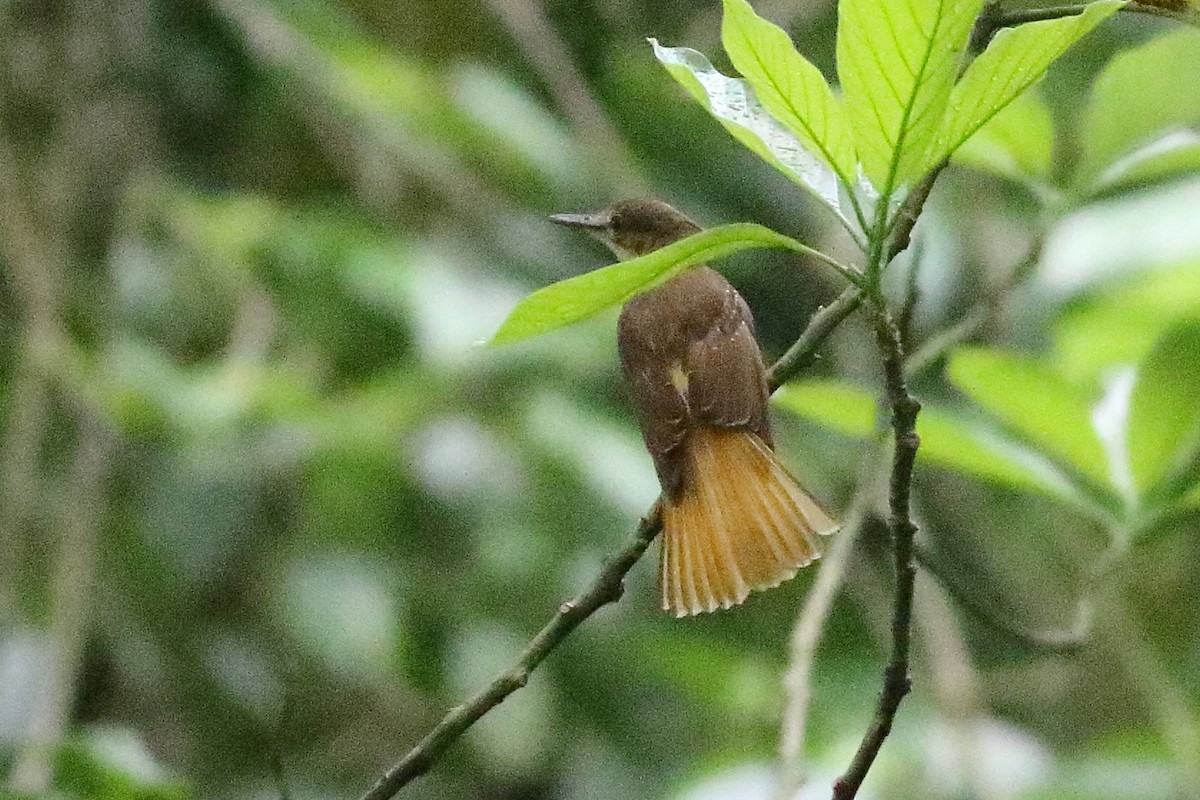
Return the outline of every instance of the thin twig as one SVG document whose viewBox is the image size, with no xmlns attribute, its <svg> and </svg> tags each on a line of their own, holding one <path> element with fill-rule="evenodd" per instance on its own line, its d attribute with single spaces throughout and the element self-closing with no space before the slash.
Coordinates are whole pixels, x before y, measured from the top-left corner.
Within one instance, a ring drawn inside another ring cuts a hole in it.
<svg viewBox="0 0 1200 800">
<path fill-rule="evenodd" d="M 893 653 L 888 666 L 875 720 L 865 737 L 849 769 L 835 785 L 834 797 L 853 797 L 888 733 L 900 701 L 909 690 L 907 671 L 914 567 L 912 563 L 912 540 L 916 530 L 908 515 L 908 500 L 916 448 L 915 419 L 920 405 L 907 394 L 903 372 L 904 355 L 899 330 L 887 312 L 881 296 L 876 293 L 874 303 L 881 349 L 885 356 L 887 393 L 892 409 L 896 444 L 891 481 L 891 519 L 895 550 L 897 584 L 893 625 Z M 912 232 L 937 177 L 945 166 L 944 161 L 913 188 L 899 209 L 880 254 L 885 265 L 910 245 Z M 798 777 L 794 766 L 798 751 L 795 711 L 792 707 L 790 725 L 785 721 L 781 745 L 784 767 L 782 786 L 797 785 Z M 822 310 L 838 322 L 860 305 L 865 296 L 854 288 L 846 290 L 829 308 Z M 788 351 L 772 371 L 774 379 L 781 382 L 808 362 L 813 350 L 807 349 L 802 357 Z M 790 690 L 789 701 L 797 693 Z"/>
<path fill-rule="evenodd" d="M 920 375 L 927 369 L 945 357 L 950 350 L 964 343 L 976 335 L 985 324 L 992 312 L 982 305 L 971 310 L 952 326 L 937 333 L 922 343 L 909 357 L 906 362 L 906 375 L 911 378 Z"/>
<path fill-rule="evenodd" d="M 999 30 L 1024 24 L 1076 16 L 1086 11 L 1090 4 L 1086 3 L 1031 9 L 1002 10 L 999 3 L 989 3 L 984 9 L 977 21 L 971 37 L 970 48 L 974 53 L 983 50 Z M 1158 0 L 1154 2 L 1133 0 L 1118 9 L 1123 12 L 1155 16 L 1170 19 L 1194 26 L 1200 26 L 1200 15 L 1188 5 L 1187 0 Z"/>
<path fill-rule="evenodd" d="M 833 785 L 833 800 L 848 800 L 855 797 L 892 727 L 899 704 L 912 688 L 908 674 L 915 572 L 914 540 L 917 530 L 910 513 L 912 474 L 919 442 L 914 425 L 921 406 L 908 392 L 905 377 L 904 348 L 900 333 L 878 289 L 878 278 L 883 268 L 909 246 L 913 229 L 936 181 L 948 162 L 943 162 L 930 171 L 909 193 L 886 233 L 887 241 L 871 256 L 867 274 L 876 281 L 870 294 L 876 317 L 877 340 L 884 359 L 886 396 L 892 411 L 892 426 L 895 446 L 889 493 L 889 526 L 893 542 L 893 558 L 896 583 L 891 627 L 892 645 L 874 717 L 848 769 Z M 973 32 L 972 47 L 980 51 L 1000 28 L 1083 13 L 1085 6 L 1005 14 L 993 3 L 982 14 Z M 1124 10 L 1171 17 L 1195 24 L 1200 17 L 1176 0 L 1165 0 L 1157 4 L 1133 0 Z"/>
<path fill-rule="evenodd" d="M 891 627 L 892 645 L 874 718 L 848 769 L 834 784 L 833 800 L 849 800 L 855 796 L 890 730 L 900 703 L 912 688 L 908 676 L 914 577 L 913 540 L 917 529 L 910 516 L 910 495 L 913 469 L 919 442 L 914 426 L 921 406 L 909 393 L 905 382 L 903 349 L 895 323 L 886 309 L 878 305 L 876 324 L 877 341 L 884 358 L 885 391 L 892 413 L 891 424 L 894 442 L 893 462 L 889 486 L 889 527 L 893 542 L 893 559 L 896 583 Z"/>
<path fill-rule="evenodd" d="M 780 748 L 780 774 L 775 796 L 781 800 L 793 797 L 806 780 L 801 759 L 805 739 L 807 713 L 811 698 L 811 675 L 818 644 L 833 603 L 844 582 L 846 567 L 860 532 L 863 518 L 862 502 L 856 502 L 847 516 L 830 550 L 822 556 L 816 579 L 808 593 L 791 635 L 789 665 L 784 678 L 786 702 L 781 725 Z M 872 492 L 860 491 L 855 499 L 865 499 Z"/>
<path fill-rule="evenodd" d="M 915 621 L 927 660 L 932 692 L 943 720 L 951 735 L 951 757 L 947 759 L 947 766 L 956 765 L 959 780 L 957 789 L 965 796 L 986 800 L 1000 800 L 1009 793 L 995 780 L 989 780 L 982 769 L 987 752 L 982 734 L 982 724 L 987 720 L 987 711 L 981 697 L 978 674 L 973 665 L 966 640 L 951 600 L 926 575 L 918 574 L 916 590 L 921 599 L 921 611 Z"/>
<path fill-rule="evenodd" d="M 919 241 L 914 247 L 909 268 L 905 276 L 904 296 L 897 322 L 901 342 L 905 348 L 906 352 L 910 350 L 912 327 L 920 297 L 919 276 L 923 252 Z"/>
<path fill-rule="evenodd" d="M 829 305 L 819 310 L 811 319 L 806 329 L 798 339 L 768 371 L 767 382 L 772 391 L 779 388 L 793 376 L 810 365 L 815 359 L 820 346 L 836 327 L 858 308 L 864 298 L 862 292 L 855 288 L 847 288 Z"/>
<path fill-rule="evenodd" d="M 53 757 L 69 726 L 71 705 L 75 697 L 84 647 L 91 620 L 91 598 L 95 590 L 96 552 L 105 514 L 105 483 L 116 442 L 115 438 L 96 421 L 86 420 L 77 446 L 68 490 L 72 502 L 63 506 L 51 591 L 50 620 L 46 635 L 52 652 L 35 696 L 24 743 L 15 756 L 8 787 L 19 793 L 42 794 L 49 790 L 53 773 Z"/>
<path fill-rule="evenodd" d="M 888 236 L 888 240 L 883 252 L 881 265 L 887 265 L 898 255 L 909 247 L 915 226 L 938 178 L 948 165 L 948 160 L 943 160 L 930 171 L 920 182 L 916 184 L 905 198 L 897 212 Z"/>
<path fill-rule="evenodd" d="M 618 600 L 623 592 L 623 579 L 662 528 L 661 502 L 657 502 L 629 540 L 608 562 L 591 586 L 573 599 L 562 604 L 552 618 L 533 639 L 510 668 L 497 677 L 488 687 L 466 702 L 452 709 L 428 735 L 380 778 L 374 787 L 362 796 L 361 800 L 387 800 L 410 781 L 426 772 L 437 760 L 467 729 L 511 694 L 526 685 L 531 674 L 547 655 L 579 625 L 601 607 Z"/>
<path fill-rule="evenodd" d="M 7 268 L 0 276 L 8 283 L 20 309 L 21 321 L 8 417 L 0 438 L 0 613 L 18 615 L 16 588 L 27 546 L 31 542 L 41 482 L 38 454 L 45 432 L 52 381 L 47 367 L 67 346 L 62 322 L 63 255 L 55 246 L 61 238 L 38 222 L 43 215 L 31 181 L 21 168 L 21 160 L 10 144 L 11 133 L 0 125 L 0 257 Z"/>
</svg>

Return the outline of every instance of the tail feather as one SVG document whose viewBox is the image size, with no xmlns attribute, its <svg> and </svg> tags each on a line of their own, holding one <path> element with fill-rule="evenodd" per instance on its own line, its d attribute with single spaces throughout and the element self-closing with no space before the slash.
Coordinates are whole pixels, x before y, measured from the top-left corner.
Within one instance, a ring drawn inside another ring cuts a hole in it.
<svg viewBox="0 0 1200 800">
<path fill-rule="evenodd" d="M 691 459 L 686 487 L 680 497 L 665 504 L 661 552 L 662 606 L 680 617 L 729 607 L 743 602 L 751 591 L 773 587 L 794 576 L 797 570 L 819 557 L 818 536 L 832 532 L 837 526 L 794 481 L 768 446 L 751 432 L 705 428 L 692 431 L 686 446 Z"/>
</svg>

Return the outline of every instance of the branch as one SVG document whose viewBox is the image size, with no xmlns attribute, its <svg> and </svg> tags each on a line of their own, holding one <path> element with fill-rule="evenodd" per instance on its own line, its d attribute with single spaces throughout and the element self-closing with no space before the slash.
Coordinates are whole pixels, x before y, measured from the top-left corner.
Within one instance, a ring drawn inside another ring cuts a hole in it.
<svg viewBox="0 0 1200 800">
<path fill-rule="evenodd" d="M 834 782 L 833 800 L 851 800 L 857 793 L 884 741 L 889 734 L 900 703 L 912 688 L 908 674 L 915 565 L 913 558 L 913 541 L 917 530 L 910 514 L 912 473 L 919 442 L 915 427 L 920 404 L 908 393 L 904 367 L 904 349 L 899 330 L 876 284 L 872 298 L 876 319 L 877 342 L 883 357 L 886 396 L 892 411 L 894 450 L 889 489 L 889 527 L 893 542 L 894 569 L 896 582 L 891 628 L 892 645 L 874 718 L 846 772 Z M 880 253 L 881 268 L 910 246 L 913 230 L 936 181 L 949 162 L 943 160 L 914 187 L 898 209 Z M 871 271 L 878 277 L 881 269 Z"/>
<path fill-rule="evenodd" d="M 845 290 L 828 306 L 821 309 L 814 314 L 805 330 L 797 340 L 767 372 L 767 381 L 771 391 L 776 390 L 797 373 L 807 367 L 815 360 L 817 350 L 839 324 L 858 308 L 863 299 L 863 294 L 859 289 L 851 287 Z"/>
<path fill-rule="evenodd" d="M 971 37 L 970 48 L 972 52 L 982 51 L 999 30 L 1024 24 L 1076 16 L 1084 12 L 1091 5 L 1086 3 L 1031 9 L 1002 10 L 999 3 L 993 2 L 986 5 L 977 21 Z M 1131 0 L 1119 9 L 1123 12 L 1155 16 L 1170 19 L 1200 28 L 1200 14 L 1191 8 L 1186 0 Z"/>
<path fill-rule="evenodd" d="M 0 274 L 0 281 L 8 283 L 20 309 L 21 321 L 9 396 L 9 410 L 0 438 L 0 530 L 6 533 L 0 537 L 0 615 L 19 619 L 18 590 L 20 572 L 33 540 L 33 522 L 41 489 L 39 452 L 46 434 L 51 382 L 47 367 L 67 345 L 62 323 L 63 255 L 54 247 L 60 237 L 38 223 L 39 213 L 30 184 L 20 167 L 20 159 L 11 146 L 9 131 L 0 127 L 0 260 L 8 268 Z"/>
<path fill-rule="evenodd" d="M 67 489 L 71 502 L 60 509 L 59 534 L 50 589 L 49 623 L 46 634 L 51 654 L 37 691 L 31 701 L 32 708 L 22 744 L 14 757 L 8 786 L 19 793 L 42 794 L 49 791 L 54 773 L 54 755 L 67 734 L 71 719 L 72 704 L 77 693 L 84 648 L 92 617 L 91 599 L 96 590 L 97 552 L 106 509 L 104 489 L 117 441 L 97 420 L 86 419 L 79 437 Z"/>
<path fill-rule="evenodd" d="M 874 718 L 846 772 L 834 783 L 833 800 L 849 800 L 855 796 L 891 729 L 899 704 L 912 688 L 908 674 L 915 565 L 913 559 L 913 540 L 917 529 L 910 516 L 910 495 L 913 469 L 919 442 L 914 426 L 921 406 L 908 392 L 905 381 L 903 349 L 896 324 L 886 309 L 880 303 L 877 307 L 876 331 L 879 347 L 884 356 L 885 389 L 892 415 L 894 450 L 889 490 L 889 527 L 892 537 L 896 584 L 891 627 L 892 645 Z"/>
<path fill-rule="evenodd" d="M 862 527 L 866 498 L 874 492 L 860 490 L 830 550 L 822 556 L 816 579 L 807 595 L 791 635 L 789 666 L 784 678 L 785 706 L 781 723 L 779 780 L 773 796 L 781 800 L 794 797 L 806 780 L 801 758 L 803 751 L 809 705 L 811 698 L 811 673 L 821 635 L 833 603 L 844 582 L 846 567 Z"/>
<path fill-rule="evenodd" d="M 987 732 L 988 710 L 981 691 L 981 678 L 973 664 L 968 642 L 950 598 L 940 591 L 927 575 L 917 574 L 917 590 L 921 595 L 923 612 L 915 621 L 919 644 L 928 659 L 932 698 L 949 733 L 951 741 L 944 763 L 955 764 L 961 780 L 959 791 L 963 797 L 997 798 L 1003 794 L 997 791 L 985 765 L 990 751 Z"/>
<path fill-rule="evenodd" d="M 532 672 L 558 644 L 599 608 L 620 598 L 623 591 L 623 579 L 662 528 L 660 500 L 641 522 L 636 532 L 608 562 L 591 586 L 573 599 L 562 604 L 557 612 L 528 645 L 513 665 L 473 698 L 451 710 L 429 734 L 381 777 L 373 788 L 363 795 L 361 800 L 387 800 L 413 779 L 425 773 L 467 729 L 511 694 L 526 684 Z"/>
<path fill-rule="evenodd" d="M 936 181 L 948 162 L 941 162 L 915 186 L 901 206 L 868 273 L 876 279 L 870 295 L 875 310 L 877 341 L 884 358 L 886 396 L 892 411 L 891 424 L 895 443 L 889 493 L 889 527 L 892 537 L 896 582 L 891 629 L 893 641 L 875 716 L 846 772 L 833 784 L 833 800 L 850 800 L 855 797 L 892 727 L 899 704 L 912 688 L 908 674 L 915 572 L 914 540 L 917 530 L 910 513 L 912 473 L 920 441 L 914 426 L 921 405 L 908 393 L 905 377 L 904 349 L 899 330 L 878 288 L 878 276 L 883 267 L 909 246 L 913 229 Z M 1076 15 L 1086 10 L 1084 5 L 1004 13 L 994 1 L 985 8 L 973 29 L 971 45 L 976 52 L 983 49 L 999 29 L 1031 22 Z M 1192 11 L 1185 0 L 1132 0 L 1123 7 L 1124 11 L 1168 17 L 1200 26 L 1200 15 Z"/>
</svg>

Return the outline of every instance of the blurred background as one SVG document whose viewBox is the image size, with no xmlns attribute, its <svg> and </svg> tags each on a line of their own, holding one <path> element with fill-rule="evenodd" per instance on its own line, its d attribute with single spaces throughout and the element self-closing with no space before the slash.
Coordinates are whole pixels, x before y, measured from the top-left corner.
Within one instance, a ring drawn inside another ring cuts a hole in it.
<svg viewBox="0 0 1200 800">
<path fill-rule="evenodd" d="M 656 497 L 657 485 L 616 379 L 614 313 L 511 349 L 480 347 L 519 298 L 535 288 L 608 262 L 605 252 L 544 219 L 644 193 L 668 199 L 704 224 L 754 220 L 851 259 L 844 237 L 816 202 L 737 144 L 655 63 L 645 37 L 703 50 L 723 71 L 719 3 L 630 0 L 11 0 L 0 4 L 0 774 L 13 798 L 355 798 L 451 708 L 503 669 L 563 600 L 585 587 Z M 1194 158 L 1115 181 L 1086 174 L 1089 136 L 1149 119 L 1133 139 L 1199 121 L 1200 47 L 1139 67 L 1153 83 L 1109 81 L 1108 113 L 1095 112 L 1092 84 L 1114 55 L 1175 32 L 1172 22 L 1120 14 L 1056 64 L 1026 122 L 1001 129 L 943 176 L 892 287 L 908 314 L 914 392 L 930 407 L 986 424 L 997 452 L 1024 445 L 1033 479 L 936 458 L 918 465 L 915 509 L 928 547 L 960 591 L 1018 628 L 1086 633 L 1079 649 L 1053 653 L 1001 634 L 924 576 L 919 580 L 913 693 L 861 796 L 897 798 L 1200 798 L 1200 540 L 1194 447 L 1173 450 L 1182 470 L 1153 513 L 1121 514 L 1134 496 L 1038 450 L 1038 438 L 946 377 L 947 356 L 962 344 L 1017 354 L 1092 402 L 1109 396 L 1168 334 L 1181 341 L 1184 366 L 1200 361 L 1178 326 L 1200 318 L 1200 179 Z M 473 729 L 402 797 L 536 800 L 771 798 L 792 629 L 816 569 L 729 612 L 678 622 L 657 610 L 652 552 L 631 572 L 624 600 L 599 612 L 549 658 L 528 685 Z M 814 380 L 813 405 L 775 413 L 785 463 L 858 536 L 814 661 L 802 797 L 825 797 L 868 724 L 886 648 L 890 579 L 876 484 L 881 444 L 871 425 L 838 424 L 838 404 L 819 410 L 819 386 L 878 395 L 878 361 L 865 323 L 852 317 L 801 379 Z M 842 286 L 833 274 L 790 256 L 759 252 L 721 265 L 754 309 L 766 354 L 776 358 Z M 791 32 L 800 50 L 833 77 L 836 6 L 825 0 L 762 1 L 756 9 Z M 1193 398 L 1200 373 L 1166 369 L 1163 396 Z"/>
</svg>

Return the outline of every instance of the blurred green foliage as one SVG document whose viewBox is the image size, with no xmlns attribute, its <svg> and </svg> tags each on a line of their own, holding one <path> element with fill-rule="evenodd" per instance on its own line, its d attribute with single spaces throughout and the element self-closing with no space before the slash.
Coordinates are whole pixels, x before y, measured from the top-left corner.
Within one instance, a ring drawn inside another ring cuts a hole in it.
<svg viewBox="0 0 1200 800">
<path fill-rule="evenodd" d="M 605 255 L 543 219 L 637 192 L 664 196 L 708 225 L 752 220 L 836 254 L 851 248 L 826 209 L 738 145 L 676 86 L 643 39 L 692 47 L 719 62 L 720 4 L 472 2 L 286 0 L 26 0 L 0 5 L 0 761 L 14 796 L 113 798 L 354 797 L 458 702 L 502 670 L 563 599 L 584 586 L 658 492 L 617 383 L 610 314 L 510 348 L 481 348 L 523 294 L 605 263 Z M 917 300 L 908 330 L 915 393 L 926 405 L 915 509 L 924 537 L 979 600 L 1034 630 L 1065 626 L 1081 597 L 1091 611 L 1092 635 L 1070 656 L 1031 652 L 947 605 L 931 582 L 918 587 L 916 688 L 864 791 L 864 797 L 1120 798 L 1200 797 L 1200 538 L 1200 334 L 1200 178 L 1197 174 L 1197 33 L 1166 21 L 1121 13 L 1071 50 L 1042 85 L 982 127 L 943 177 L 889 288 L 902 305 L 910 273 Z M 812 572 L 733 611 L 678 623 L 656 610 L 650 558 L 633 571 L 624 601 L 592 618 L 507 702 L 479 724 L 408 795 L 433 798 L 760 798 L 769 796 L 791 629 Z M 874 462 L 878 365 L 867 326 L 851 319 L 781 402 L 776 424 L 785 462 L 827 506 L 842 514 Z M 849 761 L 877 692 L 890 582 L 874 505 L 817 657 L 807 750 L 815 797 Z M 761 251 L 729 261 L 727 272 L 752 304 L 767 355 L 778 356 L 842 285 L 826 269 L 787 254 Z M 66 658 L 64 743 L 48 749 L 49 789 L 17 785 L 37 698 Z M 834 74 L 834 5 L 758 4 L 825 76 Z M 945 337 L 973 318 L 968 336 Z"/>
</svg>

